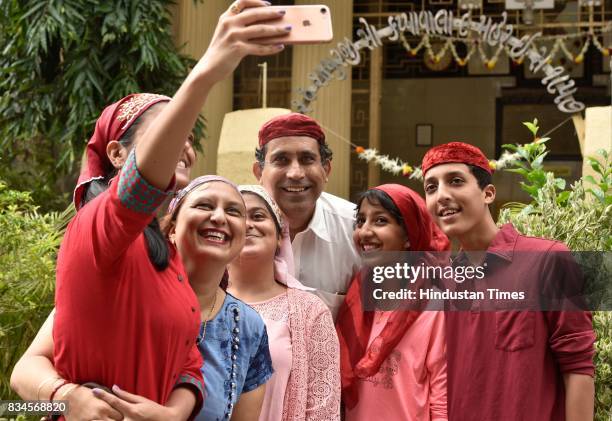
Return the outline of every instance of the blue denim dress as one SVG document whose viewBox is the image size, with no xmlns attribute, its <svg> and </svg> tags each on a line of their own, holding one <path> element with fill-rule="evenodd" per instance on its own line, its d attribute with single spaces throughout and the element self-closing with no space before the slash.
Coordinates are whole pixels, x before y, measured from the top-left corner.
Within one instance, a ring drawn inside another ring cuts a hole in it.
<svg viewBox="0 0 612 421">
<path fill-rule="evenodd" d="M 216 317 L 207 323 L 205 335 L 203 331 L 204 325 L 202 324 L 198 340 L 198 347 L 204 359 L 204 364 L 201 370 L 204 378 L 206 394 L 203 407 L 195 420 L 200 421 L 220 421 L 230 419 L 233 409 L 241 394 L 251 391 L 268 381 L 273 372 L 265 325 L 261 317 L 254 309 L 227 293 L 223 306 Z"/>
</svg>

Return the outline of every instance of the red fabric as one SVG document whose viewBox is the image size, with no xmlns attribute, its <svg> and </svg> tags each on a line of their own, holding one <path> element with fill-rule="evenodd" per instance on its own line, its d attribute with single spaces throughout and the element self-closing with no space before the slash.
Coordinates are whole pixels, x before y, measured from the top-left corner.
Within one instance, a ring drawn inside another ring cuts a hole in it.
<svg viewBox="0 0 612 421">
<path fill-rule="evenodd" d="M 305 115 L 297 113 L 291 113 L 278 116 L 273 118 L 264 124 L 259 131 L 259 146 L 260 148 L 272 140 L 280 137 L 299 136 L 304 136 L 312 138 L 321 144 L 325 144 L 325 135 L 322 129 L 315 120 Z"/>
<path fill-rule="evenodd" d="M 423 175 L 425 175 L 429 169 L 437 165 L 448 163 L 461 163 L 476 166 L 485 170 L 490 174 L 493 173 L 488 160 L 479 148 L 469 144 L 461 142 L 451 142 L 446 144 L 440 145 L 429 149 L 423 158 L 421 168 Z"/>
<path fill-rule="evenodd" d="M 73 383 L 95 382 L 108 387 L 115 385 L 164 405 L 177 382 L 196 388 L 203 380 L 200 371 L 202 359 L 195 343 L 200 327 L 200 311 L 198 301 L 188 282 L 184 268 L 175 248 L 166 271 L 157 271 L 149 260 L 143 230 L 154 216 L 131 210 L 122 205 L 117 194 L 118 178 L 114 177 L 108 190 L 80 209 L 69 225 L 59 251 L 57 269 L 56 312 L 53 330 L 54 344 L 54 364 L 61 376 Z M 202 401 L 202 394 L 196 393 L 198 411 Z"/>
<path fill-rule="evenodd" d="M 472 421 L 492 420 L 501 421 L 531 420 L 546 421 L 563 421 L 565 417 L 564 373 L 576 373 L 594 376 L 593 356 L 595 335 L 590 312 L 552 312 L 518 311 L 479 312 L 475 311 L 448 311 L 446 316 L 448 408 L 449 420 Z M 567 247 L 559 242 L 519 235 L 512 225 L 506 224 L 497 234 L 487 251 L 487 278 L 493 279 L 501 285 L 507 285 L 518 280 L 524 284 L 521 290 L 527 290 L 533 285 L 551 285 L 563 281 L 567 267 L 555 257 L 555 252 L 567 252 Z"/>
<path fill-rule="evenodd" d="M 88 142 L 86 149 L 86 160 L 81 170 L 73 196 L 74 205 L 78 210 L 81 205 L 84 188 L 92 179 L 102 178 L 111 172 L 112 166 L 106 154 L 106 148 L 109 142 L 113 140 L 118 141 L 139 116 L 156 103 L 163 101 L 170 101 L 169 97 L 162 95 L 143 93 L 129 95 L 105 108 L 96 122 L 94 133 Z"/>
<path fill-rule="evenodd" d="M 399 342 L 406 331 L 419 316 L 421 312 L 413 311 L 394 311 L 379 335 L 368 348 L 368 342 L 372 328 L 374 311 L 363 312 L 361 288 L 361 274 L 359 273 L 353 278 L 344 302 L 339 312 L 336 324 L 340 343 L 342 395 L 346 406 L 351 409 L 358 403 L 357 378 L 367 378 L 377 373 L 382 363 Z M 430 217 L 423 199 L 415 192 L 404 186 L 396 184 L 387 184 L 374 188 L 386 193 L 400 210 L 410 243 L 410 251 L 441 251 L 450 249 L 450 242 Z"/>
</svg>

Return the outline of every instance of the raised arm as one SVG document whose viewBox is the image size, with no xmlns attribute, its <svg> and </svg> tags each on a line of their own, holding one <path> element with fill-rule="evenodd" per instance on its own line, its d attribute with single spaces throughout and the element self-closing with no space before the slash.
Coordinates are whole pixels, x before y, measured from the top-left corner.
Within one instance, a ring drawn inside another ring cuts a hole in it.
<svg viewBox="0 0 612 421">
<path fill-rule="evenodd" d="M 258 0 L 238 0 L 221 16 L 211 42 L 207 50 L 178 90 L 169 104 L 145 133 L 144 138 L 136 147 L 137 165 L 142 175 L 154 186 L 161 189 L 166 188 L 171 180 L 185 142 L 212 87 L 233 72 L 243 57 L 250 55 L 264 56 L 276 53 L 283 49 L 282 45 L 263 45 L 257 43 L 257 39 L 286 34 L 288 30 L 271 24 L 273 20 L 280 18 L 282 14 L 277 10 L 266 7 L 268 3 Z"/>
</svg>

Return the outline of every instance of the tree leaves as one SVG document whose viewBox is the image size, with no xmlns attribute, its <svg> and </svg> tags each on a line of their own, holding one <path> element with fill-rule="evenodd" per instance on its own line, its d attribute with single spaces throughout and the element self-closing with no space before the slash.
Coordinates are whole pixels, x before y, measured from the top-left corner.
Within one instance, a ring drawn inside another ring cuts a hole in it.
<svg viewBox="0 0 612 421">
<path fill-rule="evenodd" d="M 0 57 L 0 145 L 2 149 L 0 175 L 11 187 L 32 191 L 34 200 L 46 209 L 64 209 L 74 183 L 83 149 L 92 132 L 96 118 L 105 106 L 128 94 L 141 91 L 173 95 L 195 61 L 180 54 L 173 43 L 168 0 L 40 0 L 0 1 L 0 49 L 3 53 Z M 203 135 L 203 118 L 199 118 L 194 134 L 198 140 Z"/>
</svg>

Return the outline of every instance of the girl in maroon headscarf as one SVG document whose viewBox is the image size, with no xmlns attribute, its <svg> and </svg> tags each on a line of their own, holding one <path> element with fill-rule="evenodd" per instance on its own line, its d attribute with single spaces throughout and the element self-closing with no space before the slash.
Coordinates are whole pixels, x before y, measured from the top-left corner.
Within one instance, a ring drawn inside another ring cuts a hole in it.
<svg viewBox="0 0 612 421">
<path fill-rule="evenodd" d="M 346 299 L 340 310 L 336 324 L 340 342 L 341 360 L 342 399 L 345 405 L 347 421 L 373 419 L 418 421 L 435 420 L 446 420 L 446 366 L 443 312 L 433 311 L 396 310 L 392 311 L 364 311 L 362 304 L 363 271 L 355 276 L 348 291 Z M 371 189 L 364 193 L 358 204 L 353 240 L 363 257 L 367 258 L 378 252 L 419 251 L 435 251 L 448 250 L 450 246 L 448 239 L 433 222 L 427 211 L 424 200 L 415 192 L 403 185 L 387 184 Z"/>
<path fill-rule="evenodd" d="M 266 7 L 269 3 L 258 0 L 237 0 L 221 17 L 208 50 L 196 65 L 172 99 L 150 94 L 131 95 L 106 108 L 96 123 L 95 131 L 87 147 L 87 159 L 74 194 L 74 202 L 78 211 L 68 227 L 58 254 L 55 321 L 53 326 L 54 364 L 60 376 L 51 375 L 23 394 L 38 399 L 58 400 L 83 390 L 81 383 L 92 382 L 110 388 L 129 404 L 129 413 L 107 415 L 119 419 L 183 419 L 198 411 L 203 399 L 200 355 L 195 343 L 200 324 L 200 305 L 210 307 L 210 303 L 200 303 L 189 286 L 184 268 L 176 250 L 160 232 L 155 216 L 158 207 L 173 191 L 176 182 L 183 177 L 191 162 L 186 141 L 211 88 L 231 73 L 245 55 L 269 55 L 282 50 L 283 45 L 259 43 L 260 38 L 287 34 L 289 29 L 273 24 L 282 14 L 279 10 Z M 161 109 L 155 104 L 166 102 Z"/>
</svg>

